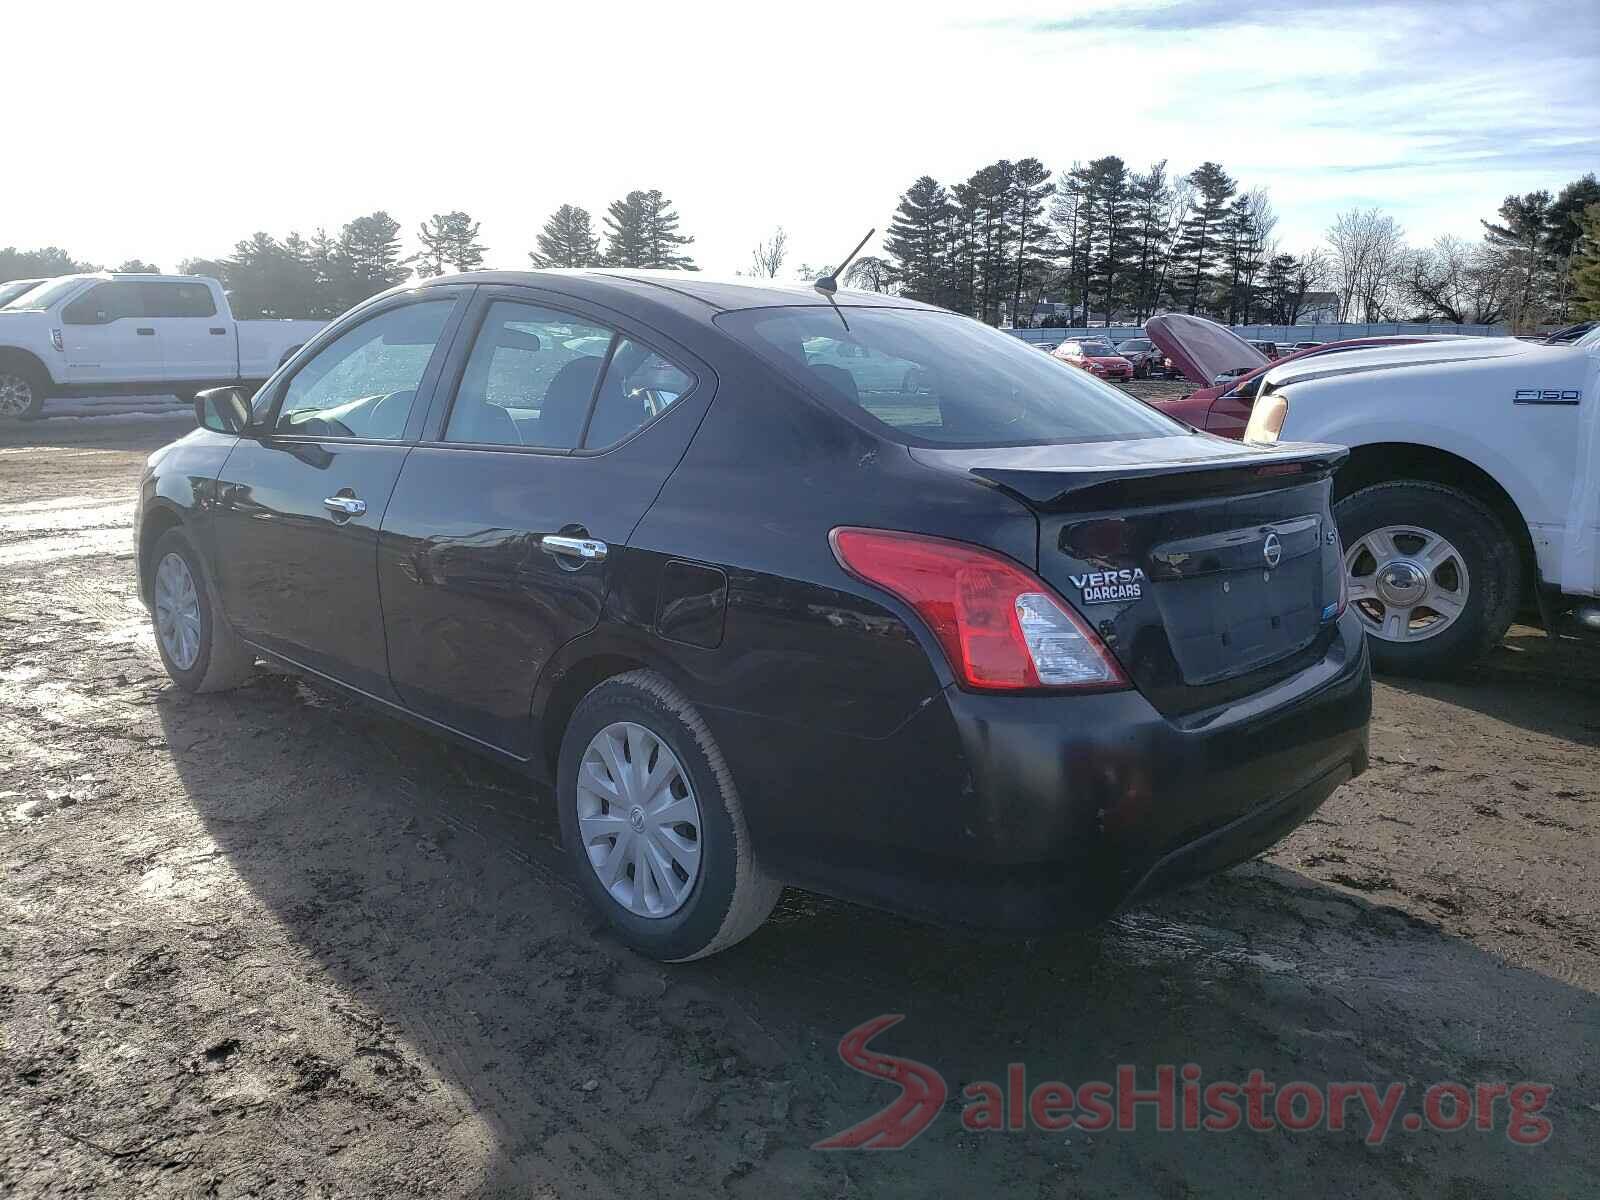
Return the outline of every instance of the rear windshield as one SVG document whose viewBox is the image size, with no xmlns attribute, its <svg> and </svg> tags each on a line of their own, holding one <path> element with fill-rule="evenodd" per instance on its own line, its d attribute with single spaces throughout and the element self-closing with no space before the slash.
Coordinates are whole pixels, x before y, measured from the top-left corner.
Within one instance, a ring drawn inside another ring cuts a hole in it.
<svg viewBox="0 0 1600 1200">
<path fill-rule="evenodd" d="M 1132 439 L 1182 435 L 1188 430 L 1092 375 L 1041 353 L 1019 339 L 963 316 L 931 310 L 848 308 L 837 311 L 827 306 L 743 310 L 720 314 L 717 324 L 803 388 L 904 444 L 936 446 L 993 446 Z"/>
</svg>

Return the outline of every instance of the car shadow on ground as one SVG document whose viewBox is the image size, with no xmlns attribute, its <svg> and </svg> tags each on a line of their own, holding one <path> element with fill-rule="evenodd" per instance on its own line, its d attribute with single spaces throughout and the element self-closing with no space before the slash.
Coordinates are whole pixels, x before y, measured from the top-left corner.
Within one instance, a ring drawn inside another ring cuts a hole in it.
<svg viewBox="0 0 1600 1200">
<path fill-rule="evenodd" d="M 237 694 L 197 697 L 168 689 L 155 700 L 188 799 L 231 864 L 299 951 L 298 973 L 319 973 L 381 1020 L 382 1034 L 354 1028 L 348 1055 L 325 1054 L 328 1077 L 374 1093 L 402 1087 L 415 1058 L 452 1083 L 468 1116 L 487 1132 L 480 1159 L 459 1183 L 481 1195 L 613 1195 L 666 1187 L 744 1195 L 1070 1194 L 1078 1190 L 1168 1196 L 1238 1193 L 1362 1196 L 1580 1194 L 1591 1186 L 1600 1121 L 1592 1070 L 1600 1040 L 1600 1002 L 1593 994 L 1506 963 L 1395 910 L 1259 862 L 1132 913 L 1093 933 L 1027 941 L 963 936 L 793 892 L 766 926 L 741 947 L 703 963 L 662 967 L 619 947 L 581 901 L 559 851 L 552 803 L 514 774 L 288 676 L 267 674 Z M 1381 1146 L 1363 1144 L 1369 1125 L 1355 1108 L 1345 1132 L 1160 1132 L 1150 1105 L 1133 1132 L 972 1132 L 962 1128 L 963 1087 L 984 1079 L 1006 1084 L 1008 1063 L 1024 1063 L 1029 1082 L 1107 1080 L 1128 1063 L 1146 1087 L 1160 1064 L 1198 1064 L 1204 1081 L 1243 1080 L 1256 1068 L 1271 1080 L 1407 1082 L 1406 1112 L 1421 1112 L 1421 1089 L 1436 1081 L 1553 1083 L 1551 1140 L 1533 1149 L 1508 1142 L 1502 1107 L 1494 1131 L 1392 1131 Z M 936 1068 L 949 1096 L 925 1134 L 900 1153 L 824 1153 L 809 1147 L 893 1100 L 894 1087 L 841 1066 L 836 1046 L 847 1029 L 891 1012 L 906 1019 L 872 1044 Z M 312 1115 L 305 1109 L 280 1112 L 277 1127 L 315 1152 Z M 271 981 L 247 975 L 257 1001 L 271 1008 Z M 372 1101 L 381 1121 L 407 1118 Z M 248 970 L 251 946 L 231 949 Z"/>
<path fill-rule="evenodd" d="M 1386 674 L 1376 676 L 1379 682 L 1395 689 L 1470 709 L 1536 734 L 1559 737 L 1600 749 L 1600 644 L 1568 638 L 1551 641 L 1540 629 L 1515 625 L 1502 642 L 1484 661 L 1467 669 L 1457 678 L 1436 680 L 1412 679 Z"/>
</svg>

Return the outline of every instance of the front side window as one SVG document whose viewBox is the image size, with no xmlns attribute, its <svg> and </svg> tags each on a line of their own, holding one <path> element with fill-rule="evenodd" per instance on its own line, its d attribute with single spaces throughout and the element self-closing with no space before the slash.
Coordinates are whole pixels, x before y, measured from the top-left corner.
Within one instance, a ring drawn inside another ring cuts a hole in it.
<svg viewBox="0 0 1600 1200">
<path fill-rule="evenodd" d="M 905 444 L 985 446 L 1114 440 L 1187 435 L 1187 429 L 1085 371 L 1066 370 L 1018 339 L 969 318 L 932 310 L 808 307 L 742 310 L 720 314 L 715 323 L 790 379 L 852 417 L 867 417 L 880 431 Z"/>
<path fill-rule="evenodd" d="M 143 295 L 144 315 L 151 317 L 175 317 L 186 318 L 209 317 L 216 314 L 216 306 L 210 289 L 202 284 L 174 282 L 144 282 L 137 285 Z"/>
<path fill-rule="evenodd" d="M 455 299 L 415 302 L 388 310 L 357 325 L 317 352 L 289 381 L 275 426 L 275 432 L 327 438 L 402 439 L 421 382 L 456 303 Z"/>
<path fill-rule="evenodd" d="M 122 318 L 146 315 L 139 284 L 123 281 L 111 281 L 97 284 L 66 306 L 61 318 L 65 324 L 82 325 L 108 324 Z"/>
</svg>

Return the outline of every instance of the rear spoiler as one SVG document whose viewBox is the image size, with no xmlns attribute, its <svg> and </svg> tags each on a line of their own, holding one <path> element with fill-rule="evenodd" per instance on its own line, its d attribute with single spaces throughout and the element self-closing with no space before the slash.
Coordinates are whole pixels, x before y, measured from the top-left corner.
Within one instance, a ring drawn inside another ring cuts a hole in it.
<svg viewBox="0 0 1600 1200">
<path fill-rule="evenodd" d="M 971 467 L 971 474 L 1011 493 L 1041 512 L 1092 511 L 1116 507 L 1141 507 L 1206 496 L 1241 495 L 1310 483 L 1331 476 L 1350 456 L 1347 447 L 1315 445 L 1289 452 L 1262 454 L 1241 453 L 1238 457 L 1203 462 L 1181 462 L 1130 467 L 1085 470 L 991 467 Z"/>
</svg>

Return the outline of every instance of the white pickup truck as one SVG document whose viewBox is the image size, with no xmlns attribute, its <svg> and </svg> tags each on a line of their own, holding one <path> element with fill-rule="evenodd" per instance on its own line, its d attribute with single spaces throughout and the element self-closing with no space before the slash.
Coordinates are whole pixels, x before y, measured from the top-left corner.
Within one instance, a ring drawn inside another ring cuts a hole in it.
<svg viewBox="0 0 1600 1200">
<path fill-rule="evenodd" d="M 127 389 L 131 385 L 169 390 L 185 400 L 206 386 L 263 380 L 325 324 L 314 320 L 234 320 L 221 284 L 209 277 L 103 273 L 65 276 L 33 287 L 0 308 L 0 418 L 36 418 L 51 393 L 60 391 L 87 394 Z"/>
<path fill-rule="evenodd" d="M 1359 350 L 1289 362 L 1266 373 L 1252 408 L 1244 440 L 1260 444 L 1295 439 L 1351 446 L 1351 457 L 1335 478 L 1335 512 L 1344 546 L 1350 604 L 1360 612 L 1377 666 L 1400 673 L 1439 675 L 1468 665 L 1497 644 L 1521 606 L 1532 600 L 1551 635 L 1600 633 L 1600 328 L 1571 344 L 1540 344 L 1509 338 L 1478 338 Z"/>
</svg>

